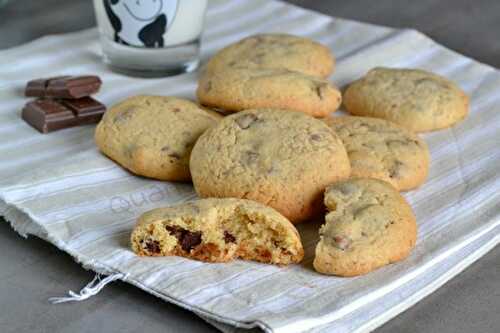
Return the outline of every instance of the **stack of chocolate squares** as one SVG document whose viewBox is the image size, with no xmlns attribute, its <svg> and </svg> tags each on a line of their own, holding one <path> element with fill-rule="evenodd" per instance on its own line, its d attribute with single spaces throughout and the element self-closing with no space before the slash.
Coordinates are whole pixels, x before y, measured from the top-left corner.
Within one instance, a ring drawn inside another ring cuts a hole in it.
<svg viewBox="0 0 500 333">
<path fill-rule="evenodd" d="M 52 78 L 36 79 L 28 82 L 25 91 L 26 97 L 37 97 L 36 100 L 28 102 L 23 109 L 22 114 L 22 118 L 29 124 L 38 130 L 42 133 L 48 133 L 60 129 L 81 125 L 98 123 L 101 119 L 106 109 L 104 105 L 90 96 L 98 92 L 102 83 L 101 79 L 97 76 L 61 76 Z"/>
</svg>

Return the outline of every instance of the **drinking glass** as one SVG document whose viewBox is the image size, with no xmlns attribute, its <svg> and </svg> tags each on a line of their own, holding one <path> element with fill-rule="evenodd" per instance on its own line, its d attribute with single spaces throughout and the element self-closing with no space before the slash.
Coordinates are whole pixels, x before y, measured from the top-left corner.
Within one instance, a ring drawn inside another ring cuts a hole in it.
<svg viewBox="0 0 500 333">
<path fill-rule="evenodd" d="M 207 0 L 94 0 L 94 6 L 100 37 L 104 62 L 116 71 L 135 76 L 154 77 L 174 75 L 193 71 L 198 67 L 199 59 L 200 38 L 202 31 L 207 4 Z"/>
</svg>

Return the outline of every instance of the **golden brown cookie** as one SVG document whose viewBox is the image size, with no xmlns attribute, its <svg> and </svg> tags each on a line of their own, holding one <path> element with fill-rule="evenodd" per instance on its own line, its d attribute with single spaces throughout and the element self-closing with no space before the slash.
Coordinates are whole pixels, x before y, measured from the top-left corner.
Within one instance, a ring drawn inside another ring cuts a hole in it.
<svg viewBox="0 0 500 333">
<path fill-rule="evenodd" d="M 234 197 L 254 200 L 274 208 L 294 223 L 303 221 L 322 211 L 322 195 L 326 186 L 336 181 L 350 177 L 350 168 L 348 158 L 341 141 L 329 127 L 321 121 L 298 112 L 272 109 L 256 109 L 245 111 L 226 117 L 216 126 L 211 128 L 200 137 L 192 151 L 190 166 L 192 177 L 196 192 L 202 197 Z"/>
<path fill-rule="evenodd" d="M 348 117 L 332 117 L 323 119 L 335 132 L 341 139 L 345 147 L 351 163 L 351 177 L 366 178 L 375 178 L 383 180 L 389 183 L 399 190 L 404 191 L 418 187 L 424 182 L 428 173 L 430 156 L 426 143 L 416 135 L 402 127 L 386 120 L 374 118 L 346 116 Z"/>
<path fill-rule="evenodd" d="M 330 75 L 334 71 L 335 60 L 329 48 L 310 39 L 286 34 L 259 34 L 245 38 L 222 49 L 213 56 L 208 63 L 206 70 L 212 72 L 216 72 L 229 68 L 260 69 L 284 69 L 324 78 Z"/>
<path fill-rule="evenodd" d="M 465 93 L 455 84 L 443 77 L 422 70 L 408 69 L 375 68 L 349 86 L 344 95 L 344 104 L 348 112 L 354 115 L 381 118 L 389 120 L 415 132 L 431 131 L 451 126 L 465 118 L 469 108 L 469 100 Z"/>
<path fill-rule="evenodd" d="M 176 255 L 211 262 L 226 262 L 237 258 L 284 265 L 301 261 L 303 257 L 303 249 L 299 235 L 294 226 L 284 217 L 273 209 L 253 201 L 238 199 L 216 199 L 212 198 L 199 200 L 170 207 L 155 209 L 142 215 L 132 233 L 131 238 L 132 249 L 138 254 L 144 256 L 163 256 Z"/>
<path fill-rule="evenodd" d="M 299 111 L 315 117 L 325 117 L 331 112 L 336 111 L 341 102 L 341 93 L 327 81 L 316 77 L 281 69 L 223 69 L 215 72 L 206 72 L 200 79 L 197 91 L 197 96 L 201 104 L 211 107 L 234 112 L 252 108 L 278 108 Z"/>
<path fill-rule="evenodd" d="M 180 98 L 160 96 L 136 96 L 127 99 L 115 105 L 108 110 L 97 127 L 95 135 L 96 144 L 103 153 L 125 168 L 136 174 L 161 180 L 180 181 L 190 180 L 189 165 L 190 154 L 196 140 L 206 129 L 216 124 L 221 117 L 212 111 L 206 111 L 194 103 Z"/>
<path fill-rule="evenodd" d="M 407 257 L 415 245 L 417 232 L 417 227 L 414 215 L 410 206 L 402 196 L 389 184 L 378 179 L 352 179 L 336 183 L 326 189 L 324 202 L 329 212 L 326 216 L 325 223 L 320 230 L 320 240 L 316 248 L 314 267 L 318 272 L 331 275 L 348 276 L 362 275 L 388 264 L 399 261 Z"/>
</svg>

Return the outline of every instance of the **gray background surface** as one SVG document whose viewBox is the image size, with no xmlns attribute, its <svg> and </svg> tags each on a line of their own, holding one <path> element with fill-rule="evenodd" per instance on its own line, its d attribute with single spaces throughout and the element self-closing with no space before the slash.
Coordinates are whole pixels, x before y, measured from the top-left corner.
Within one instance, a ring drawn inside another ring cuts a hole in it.
<svg viewBox="0 0 500 333">
<path fill-rule="evenodd" d="M 68 256 L 42 240 L 33 237 L 26 240 L 18 235 L 0 217 L 0 332 L 217 332 L 214 328 L 193 314 L 166 303 L 140 290 L 120 282 L 111 283 L 99 295 L 84 302 L 61 305 L 51 305 L 46 301 L 49 297 L 62 295 L 68 290 L 78 290 L 93 278 L 93 274 L 83 269 Z M 415 28 L 429 35 L 438 42 L 459 52 L 496 67 L 500 68 L 500 0 L 417 0 L 352 0 L 348 1 L 294 0 L 290 2 L 331 15 L 396 27 Z M 500 247 L 498 246 L 488 254 L 427 298 L 378 329 L 376 333 L 403 332 L 454 332 L 500 332 Z M 0 9 L 0 49 L 13 47 L 43 35 L 73 31 L 90 27 L 95 24 L 90 0 L 45 0 L 41 1 L 17 0 Z"/>
</svg>

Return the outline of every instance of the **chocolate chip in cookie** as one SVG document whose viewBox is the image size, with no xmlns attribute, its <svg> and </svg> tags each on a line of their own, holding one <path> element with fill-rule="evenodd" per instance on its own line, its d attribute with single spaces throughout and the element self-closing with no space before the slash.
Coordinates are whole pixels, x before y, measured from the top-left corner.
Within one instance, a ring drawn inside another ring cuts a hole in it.
<svg viewBox="0 0 500 333">
<path fill-rule="evenodd" d="M 251 113 L 247 113 L 243 115 L 238 117 L 235 121 L 241 129 L 248 129 L 253 123 L 257 121 L 257 116 Z"/>
<path fill-rule="evenodd" d="M 227 243 L 236 243 L 236 239 L 234 235 L 232 235 L 229 231 L 225 230 L 224 233 L 224 241 Z"/>
</svg>

